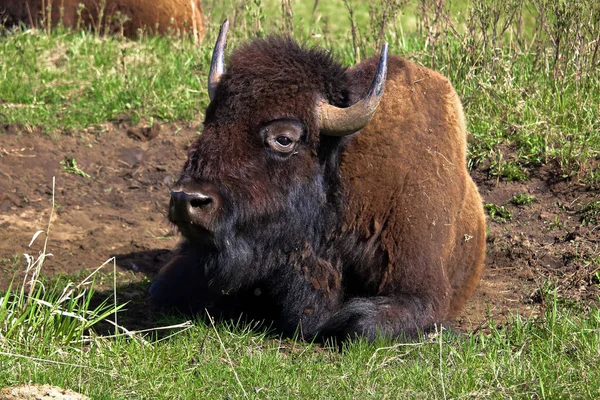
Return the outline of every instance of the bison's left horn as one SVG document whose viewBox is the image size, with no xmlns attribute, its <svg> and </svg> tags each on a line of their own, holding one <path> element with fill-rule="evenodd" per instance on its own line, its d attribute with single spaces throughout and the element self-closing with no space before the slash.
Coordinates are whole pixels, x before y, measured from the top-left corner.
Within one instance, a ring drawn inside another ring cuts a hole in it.
<svg viewBox="0 0 600 400">
<path fill-rule="evenodd" d="M 318 107 L 318 113 L 321 133 L 330 136 L 344 136 L 352 134 L 366 126 L 373 116 L 383 95 L 387 69 L 387 56 L 388 44 L 384 42 L 381 52 L 375 75 L 370 88 L 366 96 L 353 105 L 347 108 L 340 108 L 325 102 Z"/>
<path fill-rule="evenodd" d="M 213 52 L 208 80 L 208 87 L 209 99 L 212 101 L 215 95 L 216 89 L 221 78 L 221 77 L 225 72 L 224 54 L 226 46 L 226 37 L 229 24 L 228 20 L 225 20 L 221 27 Z"/>
</svg>

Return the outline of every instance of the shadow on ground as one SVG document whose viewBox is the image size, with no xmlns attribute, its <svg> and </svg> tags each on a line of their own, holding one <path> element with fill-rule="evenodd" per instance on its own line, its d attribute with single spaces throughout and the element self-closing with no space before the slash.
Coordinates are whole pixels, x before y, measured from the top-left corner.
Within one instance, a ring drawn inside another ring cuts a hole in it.
<svg viewBox="0 0 600 400">
<path fill-rule="evenodd" d="M 99 305 L 104 301 L 124 306 L 117 314 L 118 325 L 128 331 L 149 331 L 151 336 L 156 340 L 171 334 L 173 330 L 156 328 L 178 325 L 191 321 L 195 324 L 211 324 L 207 314 L 182 313 L 177 311 L 164 311 L 155 309 L 150 303 L 148 297 L 148 288 L 162 265 L 166 263 L 172 255 L 172 251 L 165 249 L 158 249 L 120 254 L 114 254 L 119 271 L 133 270 L 138 279 L 125 284 L 117 284 L 115 291 L 107 282 L 102 288 L 94 293 L 91 304 L 92 308 Z M 217 324 L 224 324 L 236 326 L 243 330 L 249 330 L 257 334 L 263 334 L 270 338 L 279 337 L 271 327 L 272 323 L 268 321 L 256 321 L 245 318 L 245 313 L 225 316 L 211 316 Z M 98 335 L 115 335 L 115 325 L 105 321 L 96 325 L 94 329 Z"/>
</svg>

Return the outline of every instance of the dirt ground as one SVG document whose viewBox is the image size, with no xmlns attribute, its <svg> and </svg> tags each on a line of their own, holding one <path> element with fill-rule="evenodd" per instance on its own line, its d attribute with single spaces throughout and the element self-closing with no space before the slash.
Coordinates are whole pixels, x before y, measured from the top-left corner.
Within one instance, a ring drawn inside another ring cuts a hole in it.
<svg viewBox="0 0 600 400">
<path fill-rule="evenodd" d="M 42 234 L 30 249 L 28 245 L 35 232 L 47 228 L 52 202 L 52 176 L 56 177 L 55 200 L 56 204 L 47 251 L 53 255 L 44 265 L 43 273 L 47 278 L 63 274 L 82 278 L 111 257 L 116 256 L 119 298 L 131 301 L 120 320 L 136 325 L 148 315 L 144 299 L 147 285 L 178 243 L 177 233 L 166 218 L 170 184 L 177 179 L 186 157 L 186 150 L 201 129 L 197 124 L 182 122 L 147 128 L 122 124 L 110 124 L 68 134 L 51 135 L 16 125 L 0 126 L 0 289 L 6 288 L 14 274 L 23 271 L 25 264 L 23 253 L 38 255 L 43 243 Z M 513 312 L 527 316 L 543 307 L 543 287 L 550 281 L 564 298 L 588 304 L 597 301 L 600 293 L 600 215 L 590 223 L 582 224 L 584 204 L 600 199 L 599 191 L 572 180 L 559 179 L 558 168 L 546 166 L 530 171 L 530 179 L 523 182 L 504 182 L 489 178 L 483 167 L 472 171 L 485 202 L 504 206 L 513 216 L 505 222 L 488 220 L 488 252 L 485 272 L 477 291 L 456 323 L 458 328 L 465 331 L 481 328 L 489 314 L 500 322 Z M 87 177 L 67 172 L 61 163 L 67 157 L 75 158 L 78 168 L 91 176 Z M 536 197 L 531 206 L 517 206 L 510 200 L 521 191 Z M 112 281 L 112 263 L 105 271 L 106 281 Z"/>
</svg>

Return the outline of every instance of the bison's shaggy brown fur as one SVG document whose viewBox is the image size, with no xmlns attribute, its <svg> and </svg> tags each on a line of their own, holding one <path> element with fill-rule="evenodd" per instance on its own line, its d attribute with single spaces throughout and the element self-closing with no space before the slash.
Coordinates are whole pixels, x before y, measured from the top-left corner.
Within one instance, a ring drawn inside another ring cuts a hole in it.
<svg viewBox="0 0 600 400">
<path fill-rule="evenodd" d="M 55 25 L 60 22 L 69 27 L 75 27 L 79 19 L 82 26 L 118 33 L 123 29 L 123 35 L 134 39 L 138 34 L 139 28 L 149 33 L 157 33 L 164 34 L 169 32 L 176 33 L 180 31 L 195 31 L 202 36 L 204 29 L 201 2 L 197 0 L 108 0 L 104 3 L 100 0 L 0 0 L 0 21 L 5 19 L 5 24 L 12 25 L 20 23 L 31 24 L 38 27 L 43 23 Z M 85 7 L 78 16 L 79 3 Z M 192 11 L 192 2 L 194 7 Z"/>
<path fill-rule="evenodd" d="M 170 217 L 186 237 L 178 254 L 161 272 L 150 289 L 151 300 L 158 306 L 207 311 L 228 317 L 242 311 L 253 318 L 271 318 L 283 333 L 293 333 L 298 327 L 305 338 L 412 335 L 456 316 L 472 293 L 480 277 L 485 253 L 485 225 L 481 199 L 466 167 L 466 129 L 461 103 L 450 82 L 439 74 L 395 56 L 389 58 L 385 93 L 373 118 L 362 130 L 345 137 L 326 136 L 319 128 L 318 104 L 324 101 L 339 107 L 349 107 L 365 94 L 375 73 L 377 59 L 370 59 L 346 71 L 322 50 L 301 48 L 290 39 L 276 37 L 251 42 L 234 51 L 207 110 L 203 134 L 191 148 L 171 204 Z M 194 194 L 197 208 L 193 217 L 179 205 L 180 196 Z M 276 150 L 292 141 L 293 154 Z"/>
</svg>

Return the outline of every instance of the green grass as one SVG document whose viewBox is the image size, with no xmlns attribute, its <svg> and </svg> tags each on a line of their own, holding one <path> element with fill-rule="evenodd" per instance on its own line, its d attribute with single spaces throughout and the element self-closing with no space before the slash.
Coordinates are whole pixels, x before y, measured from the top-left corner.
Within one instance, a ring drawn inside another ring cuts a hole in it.
<svg viewBox="0 0 600 400">
<path fill-rule="evenodd" d="M 503 205 L 499 205 L 492 203 L 485 203 L 484 208 L 488 213 L 491 219 L 496 222 L 505 222 L 512 219 L 512 215 L 510 211 Z"/>
<path fill-rule="evenodd" d="M 511 202 L 516 205 L 523 206 L 529 206 L 536 200 L 535 196 L 522 192 L 521 192 L 511 198 Z"/>
<path fill-rule="evenodd" d="M 76 159 L 72 156 L 70 155 L 66 155 L 62 161 L 60 163 L 63 167 L 63 169 L 65 172 L 80 176 L 84 178 L 90 178 L 90 175 L 85 172 L 78 167 Z"/>
<path fill-rule="evenodd" d="M 199 72 L 206 69 L 209 52 L 193 45 L 190 41 L 160 37 L 144 39 L 139 43 L 119 40 L 115 38 L 99 38 L 83 33 L 57 33 L 51 35 L 19 33 L 0 39 L 0 59 L 16 60 L 12 63 L 3 63 L 0 67 L 0 117 L 4 123 L 16 123 L 43 127 L 47 132 L 77 129 L 98 125 L 108 121 L 129 120 L 136 122 L 153 118 L 164 120 L 193 119 L 207 104 L 205 79 L 200 79 Z"/>
<path fill-rule="evenodd" d="M 582 224 L 587 225 L 591 225 L 600 223 L 600 200 L 594 200 L 596 201 L 591 201 L 587 203 L 583 206 L 579 212 L 581 218 Z"/>
<path fill-rule="evenodd" d="M 33 347 L 9 340 L 2 341 L 0 386 L 19 384 L 24 380 L 50 383 L 83 392 L 95 399 L 144 398 L 366 398 L 512 398 L 563 398 L 567 397 L 596 398 L 600 395 L 600 369 L 596 361 L 600 351 L 600 313 L 597 309 L 575 311 L 559 304 L 550 294 L 545 314 L 537 318 L 525 319 L 516 315 L 509 324 L 498 327 L 490 320 L 489 328 L 470 335 L 457 335 L 446 332 L 411 343 L 353 342 L 341 351 L 289 340 L 281 340 L 242 326 L 211 325 L 200 322 L 169 330 L 170 335 L 159 339 L 138 334 L 122 335 L 116 338 L 89 337 L 69 344 L 48 342 Z"/>
</svg>

